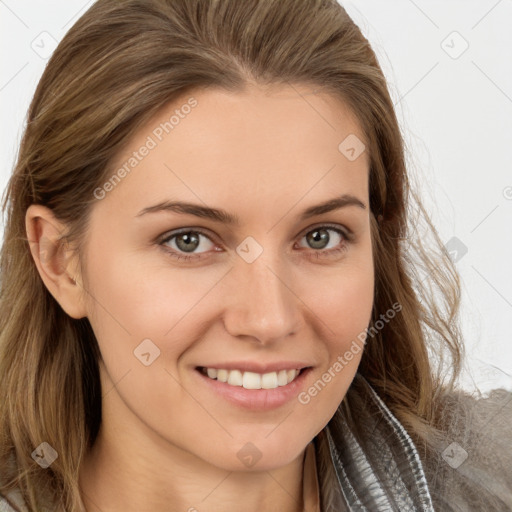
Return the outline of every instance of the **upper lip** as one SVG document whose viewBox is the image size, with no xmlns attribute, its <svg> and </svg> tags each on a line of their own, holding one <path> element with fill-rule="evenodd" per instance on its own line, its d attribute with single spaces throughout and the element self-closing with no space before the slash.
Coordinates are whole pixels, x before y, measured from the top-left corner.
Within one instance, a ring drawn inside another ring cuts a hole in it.
<svg viewBox="0 0 512 512">
<path fill-rule="evenodd" d="M 301 361 L 280 361 L 264 363 L 252 361 L 235 361 L 233 362 L 214 363 L 201 366 L 199 367 L 231 370 L 239 370 L 263 374 L 283 370 L 301 369 L 309 367 L 310 365 Z"/>
</svg>

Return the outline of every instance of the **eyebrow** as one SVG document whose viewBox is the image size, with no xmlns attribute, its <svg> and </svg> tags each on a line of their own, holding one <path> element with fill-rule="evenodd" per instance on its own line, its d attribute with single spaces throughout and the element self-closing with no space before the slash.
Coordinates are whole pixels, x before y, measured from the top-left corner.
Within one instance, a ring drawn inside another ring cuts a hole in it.
<svg viewBox="0 0 512 512">
<path fill-rule="evenodd" d="M 138 213 L 135 217 L 140 217 L 149 213 L 170 212 L 193 215 L 202 218 L 208 219 L 225 224 L 239 226 L 241 221 L 238 216 L 221 209 L 204 206 L 197 204 L 179 201 L 165 201 L 145 208 Z M 309 218 L 315 216 L 350 206 L 355 206 L 364 210 L 366 209 L 366 205 L 355 196 L 348 194 L 343 195 L 326 201 L 320 204 L 312 206 L 303 211 L 300 217 L 301 221 Z"/>
</svg>

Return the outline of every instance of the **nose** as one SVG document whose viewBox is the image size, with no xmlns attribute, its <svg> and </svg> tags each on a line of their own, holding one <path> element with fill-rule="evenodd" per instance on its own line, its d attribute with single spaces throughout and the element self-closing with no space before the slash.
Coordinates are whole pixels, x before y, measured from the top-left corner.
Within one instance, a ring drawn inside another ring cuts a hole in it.
<svg viewBox="0 0 512 512">
<path fill-rule="evenodd" d="M 240 258 L 235 261 L 235 266 L 230 273 L 228 282 L 224 285 L 228 287 L 224 291 L 229 298 L 224 313 L 224 324 L 227 332 L 236 337 L 244 337 L 262 345 L 268 345 L 284 339 L 293 334 L 298 332 L 302 321 L 301 308 L 305 305 L 293 290 L 292 276 L 293 272 L 283 259 L 270 254 L 270 250 L 266 250 L 254 261 L 250 263 Z"/>
</svg>

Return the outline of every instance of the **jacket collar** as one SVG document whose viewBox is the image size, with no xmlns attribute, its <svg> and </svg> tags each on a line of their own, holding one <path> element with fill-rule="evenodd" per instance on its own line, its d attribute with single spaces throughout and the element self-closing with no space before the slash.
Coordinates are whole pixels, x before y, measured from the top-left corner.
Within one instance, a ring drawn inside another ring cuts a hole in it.
<svg viewBox="0 0 512 512">
<path fill-rule="evenodd" d="M 434 512 L 426 477 L 416 447 L 404 428 L 395 417 L 363 376 L 357 373 L 344 400 L 348 402 L 351 411 L 357 411 L 356 429 L 350 428 L 341 405 L 327 426 L 314 438 L 321 506 L 322 512 L 374 512 L 383 511 Z"/>
</svg>

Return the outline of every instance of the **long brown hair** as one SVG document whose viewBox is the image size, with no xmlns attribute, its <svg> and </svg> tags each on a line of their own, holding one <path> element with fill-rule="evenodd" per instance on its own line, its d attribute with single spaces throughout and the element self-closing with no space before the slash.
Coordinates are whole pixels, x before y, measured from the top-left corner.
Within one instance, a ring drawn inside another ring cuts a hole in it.
<svg viewBox="0 0 512 512">
<path fill-rule="evenodd" d="M 2 212 L 7 213 L 1 258 L 0 325 L 0 378 L 3 398 L 0 404 L 0 467 L 4 472 L 1 493 L 17 486 L 31 511 L 39 510 L 45 499 L 74 512 L 81 509 L 78 475 L 84 455 L 94 442 L 101 420 L 101 393 L 98 368 L 99 348 L 87 318 L 73 319 L 65 313 L 43 284 L 31 255 L 25 228 L 25 215 L 29 204 L 46 205 L 69 229 L 61 239 L 75 248 L 80 260 L 89 216 L 96 199 L 93 192 L 111 176 L 111 163 L 130 137 L 166 104 L 194 88 L 211 86 L 237 92 L 250 82 L 261 84 L 310 84 L 343 100 L 353 110 L 364 132 L 370 161 L 370 209 L 376 280 L 372 323 L 398 301 L 402 311 L 375 334 L 366 346 L 359 369 L 421 447 L 434 430 L 436 396 L 455 382 L 460 366 L 461 348 L 456 320 L 459 303 L 459 283 L 455 269 L 408 180 L 404 155 L 404 143 L 385 79 L 370 44 L 336 0 L 98 0 L 69 30 L 48 62 L 31 103 L 17 161 L 5 193 Z M 60 454 L 49 469 L 42 469 L 31 457 L 32 450 L 45 440 Z M 428 251 L 408 225 L 416 212 L 415 227 L 422 221 L 431 237 Z M 433 365 L 433 354 L 445 354 L 441 364 Z M 421 267 L 428 277 L 417 274 Z"/>
</svg>

